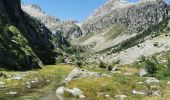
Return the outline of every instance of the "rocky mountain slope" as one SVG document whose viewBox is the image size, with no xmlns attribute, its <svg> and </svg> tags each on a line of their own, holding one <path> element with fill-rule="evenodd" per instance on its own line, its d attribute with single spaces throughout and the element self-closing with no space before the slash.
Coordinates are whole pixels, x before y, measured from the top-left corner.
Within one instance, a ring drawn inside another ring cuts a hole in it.
<svg viewBox="0 0 170 100">
<path fill-rule="evenodd" d="M 91 47 L 96 51 L 100 51 L 111 47 L 131 37 L 135 36 L 135 34 L 138 34 L 149 27 L 159 23 L 161 21 L 167 16 L 168 12 L 168 4 L 162 0 L 154 0 L 140 1 L 136 3 L 132 4 L 133 3 L 129 3 L 125 0 L 108 0 L 102 7 L 98 9 L 83 23 L 82 28 L 86 35 L 83 37 L 88 37 L 89 34 L 91 34 L 90 38 L 88 38 L 81 42 L 82 45 L 87 45 Z"/>
<path fill-rule="evenodd" d="M 126 0 L 108 0 L 102 7 L 98 9 L 87 19 L 82 26 L 82 27 L 86 34 L 87 33 L 95 33 L 108 28 L 116 24 L 118 24 L 123 25 L 123 26 L 128 28 L 128 31 L 137 32 L 139 32 L 146 29 L 152 25 L 158 24 L 161 20 L 165 18 L 167 14 L 167 7 L 168 5 L 162 0 L 141 0 L 137 3 L 130 3 Z"/>
<path fill-rule="evenodd" d="M 52 40 L 51 32 L 42 24 L 34 18 L 31 17 L 25 13 L 21 10 L 21 1 L 19 0 L 1 0 L 0 3 L 0 33 L 1 31 L 0 38 L 0 66 L 1 68 L 5 68 L 17 70 L 23 70 L 35 68 L 40 68 L 41 64 L 54 64 L 55 62 L 56 53 L 54 51 L 54 46 Z"/>
<path fill-rule="evenodd" d="M 22 4 L 22 8 L 25 12 L 41 21 L 46 26 L 51 30 L 53 34 L 62 34 L 64 37 L 65 38 L 70 40 L 82 36 L 82 32 L 79 26 L 77 26 L 75 21 L 60 21 L 59 19 L 52 16 L 50 16 L 44 13 L 38 5 L 26 4 Z"/>
<path fill-rule="evenodd" d="M 134 61 L 142 56 L 142 55 L 149 56 L 155 53 L 170 49 L 169 46 L 165 46 L 166 48 L 162 48 L 163 45 L 169 45 L 168 43 L 168 35 L 166 35 L 167 37 L 161 37 L 161 35 L 169 34 L 168 33 L 169 31 L 169 25 L 168 27 L 169 19 L 169 5 L 163 0 L 140 0 L 139 2 L 135 3 L 130 3 L 126 0 L 108 0 L 103 6 L 94 11 L 94 13 L 82 24 L 82 28 L 83 32 L 87 35 L 85 35 L 78 40 L 78 43 L 91 49 L 96 55 L 92 57 L 91 61 L 95 61 L 102 60 L 106 62 L 111 62 L 115 60 L 121 60 L 121 62 L 125 64 L 134 62 Z M 162 45 L 161 48 L 154 47 L 155 42 L 157 43 L 158 41 L 158 45 Z M 154 41 L 159 38 L 162 38 L 157 41 Z M 143 48 L 139 46 L 144 44 Z"/>
</svg>

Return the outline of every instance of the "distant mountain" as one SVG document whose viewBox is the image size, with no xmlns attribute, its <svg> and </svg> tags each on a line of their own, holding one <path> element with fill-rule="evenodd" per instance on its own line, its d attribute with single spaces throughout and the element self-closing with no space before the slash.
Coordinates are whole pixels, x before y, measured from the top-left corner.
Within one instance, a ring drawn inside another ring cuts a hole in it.
<svg viewBox="0 0 170 100">
<path fill-rule="evenodd" d="M 32 4 L 34 5 L 30 4 L 22 4 L 22 8 L 25 12 L 41 21 L 46 26 L 51 30 L 53 34 L 62 34 L 65 38 L 70 40 L 82 36 L 82 32 L 79 26 L 75 24 L 78 22 L 76 21 L 60 21 L 59 19 L 52 16 L 50 16 L 44 13 L 38 5 Z"/>
</svg>

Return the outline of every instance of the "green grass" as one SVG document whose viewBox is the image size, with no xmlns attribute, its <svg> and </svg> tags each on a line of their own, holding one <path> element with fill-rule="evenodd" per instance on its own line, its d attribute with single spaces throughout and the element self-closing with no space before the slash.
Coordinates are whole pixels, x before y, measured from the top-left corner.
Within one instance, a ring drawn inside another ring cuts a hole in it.
<svg viewBox="0 0 170 100">
<path fill-rule="evenodd" d="M 78 42 L 81 42 L 79 43 L 83 42 L 88 39 L 94 35 L 94 33 L 89 33 L 87 34 L 79 39 L 78 38 Z"/>
<path fill-rule="evenodd" d="M 18 99 L 24 100 L 29 98 L 26 97 L 31 95 L 32 98 L 38 98 L 38 97 L 43 95 L 43 94 L 46 90 L 47 89 L 51 89 L 55 88 L 55 89 L 57 88 L 52 86 L 56 86 L 61 85 L 60 82 L 61 81 L 63 76 L 68 74 L 73 68 L 72 66 L 66 65 L 52 65 L 50 66 L 44 66 L 42 69 L 31 71 L 24 72 L 26 73 L 22 80 L 9 80 L 8 78 L 0 79 L 0 81 L 6 82 L 5 83 L 6 89 L 3 89 L 0 93 L 0 100 L 9 100 L 17 98 L 15 99 L 19 100 Z M 26 84 L 24 84 L 28 81 L 31 82 L 29 81 L 35 80 L 36 77 L 39 81 L 38 83 L 32 84 L 32 88 L 30 89 L 26 88 Z M 8 76 L 17 74 L 19 72 L 11 71 L 0 71 L 0 73 L 3 73 L 7 75 Z M 18 92 L 18 94 L 13 96 L 4 94 L 10 91 L 17 92 Z M 50 82 L 47 82 L 47 80 L 50 80 Z M 25 99 L 23 99 L 24 97 Z"/>
<path fill-rule="evenodd" d="M 137 82 L 143 80 L 136 76 L 126 76 L 119 74 L 115 74 L 111 76 L 113 77 L 111 78 L 103 77 L 99 78 L 93 77 L 85 78 L 74 80 L 67 84 L 66 86 L 70 88 L 74 88 L 77 87 L 84 91 L 84 95 L 88 98 L 85 99 L 90 100 L 104 100 L 108 98 L 98 94 L 103 93 L 105 93 L 110 95 L 110 98 L 107 99 L 110 100 L 115 99 L 115 95 L 123 94 L 128 96 L 129 98 L 128 100 L 132 97 L 131 91 L 134 89 L 135 90 L 147 90 L 147 89 L 146 85 L 138 85 L 136 84 Z M 136 98 L 137 100 L 138 96 L 133 96 L 134 100 Z"/>
</svg>

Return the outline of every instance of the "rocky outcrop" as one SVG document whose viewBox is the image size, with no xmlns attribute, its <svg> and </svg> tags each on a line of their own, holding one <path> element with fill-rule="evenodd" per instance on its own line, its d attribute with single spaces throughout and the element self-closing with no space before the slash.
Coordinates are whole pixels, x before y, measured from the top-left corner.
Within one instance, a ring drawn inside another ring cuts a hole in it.
<svg viewBox="0 0 170 100">
<path fill-rule="evenodd" d="M 67 93 L 75 97 L 78 97 L 79 99 L 83 99 L 86 97 L 83 95 L 83 91 L 78 88 L 69 89 L 69 88 L 64 87 L 60 87 L 56 90 L 56 94 L 58 98 L 62 98 L 63 100 L 63 97 L 61 97 L 65 94 L 63 93 Z"/>
<path fill-rule="evenodd" d="M 52 16 L 50 16 L 43 12 L 39 6 L 37 5 L 30 5 L 22 4 L 22 8 L 25 12 L 41 21 L 42 23 L 52 31 L 52 33 L 58 35 L 58 34 L 62 34 L 64 37 L 64 38 L 68 39 L 72 39 L 77 38 L 81 36 L 82 36 L 82 32 L 79 26 L 75 24 L 77 23 L 74 21 L 60 21 L 59 19 Z"/>
<path fill-rule="evenodd" d="M 93 77 L 91 76 L 98 78 L 100 77 L 100 74 L 96 72 L 90 72 L 86 70 L 82 69 L 80 69 L 76 68 L 72 70 L 69 74 L 65 80 L 65 83 L 71 82 L 70 81 L 75 79 L 80 78 Z"/>
<path fill-rule="evenodd" d="M 23 70 L 35 68 L 40 68 L 41 64 L 54 64 L 56 55 L 54 51 L 54 46 L 52 42 L 51 32 L 42 24 L 40 22 L 33 18 L 28 15 L 21 10 L 21 1 L 19 0 L 1 0 L 0 3 L 0 33 L 1 31 L 0 38 L 0 52 L 1 50 L 0 57 L 0 67 L 17 70 Z"/>
<path fill-rule="evenodd" d="M 120 24 L 127 28 L 127 30 L 125 31 L 140 32 L 144 30 L 153 25 L 157 24 L 162 20 L 168 15 L 167 4 L 164 0 L 142 0 L 137 3 L 130 3 L 126 0 L 108 0 L 103 6 L 98 9 L 86 20 L 82 26 L 82 30 L 83 29 L 85 33 L 95 33 L 108 28 L 116 24 Z"/>
</svg>

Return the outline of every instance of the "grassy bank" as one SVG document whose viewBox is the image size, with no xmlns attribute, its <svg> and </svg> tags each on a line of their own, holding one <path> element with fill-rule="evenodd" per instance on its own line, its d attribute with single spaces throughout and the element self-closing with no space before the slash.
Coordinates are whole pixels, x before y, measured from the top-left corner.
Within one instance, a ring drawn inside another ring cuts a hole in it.
<svg viewBox="0 0 170 100">
<path fill-rule="evenodd" d="M 10 100 L 15 98 L 21 100 L 25 100 L 25 98 L 35 99 L 36 98 L 42 95 L 44 95 L 44 92 L 50 89 L 55 87 L 53 86 L 57 86 L 57 84 L 59 85 L 61 80 L 63 79 L 63 76 L 67 75 L 73 68 L 72 66 L 66 65 L 53 65 L 49 66 L 44 66 L 42 69 L 38 70 L 22 72 L 8 71 L 0 71 L 0 73 L 3 73 L 8 78 L 0 78 L 0 82 L 5 82 L 4 86 L 7 88 L 1 89 L 0 90 L 0 100 Z M 23 78 L 18 80 L 16 79 L 11 79 L 14 78 L 18 75 L 20 75 L 20 77 L 22 77 Z M 8 93 L 11 91 L 12 92 L 17 92 L 17 94 L 13 95 L 9 94 L 5 94 Z"/>
</svg>

